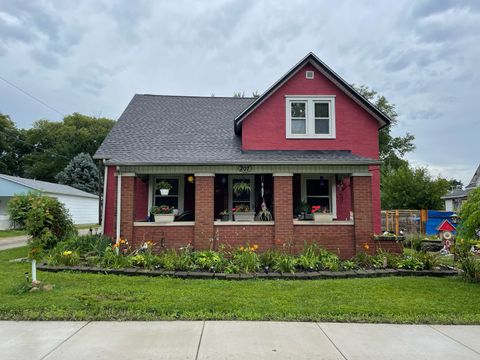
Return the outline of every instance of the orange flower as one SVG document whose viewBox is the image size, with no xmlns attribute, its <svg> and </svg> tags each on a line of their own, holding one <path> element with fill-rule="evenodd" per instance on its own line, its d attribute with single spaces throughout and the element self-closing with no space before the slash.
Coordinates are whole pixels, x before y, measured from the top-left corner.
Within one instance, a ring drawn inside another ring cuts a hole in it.
<svg viewBox="0 0 480 360">
<path fill-rule="evenodd" d="M 366 251 L 369 250 L 370 247 L 369 247 L 368 243 L 365 243 L 363 247 Z"/>
</svg>

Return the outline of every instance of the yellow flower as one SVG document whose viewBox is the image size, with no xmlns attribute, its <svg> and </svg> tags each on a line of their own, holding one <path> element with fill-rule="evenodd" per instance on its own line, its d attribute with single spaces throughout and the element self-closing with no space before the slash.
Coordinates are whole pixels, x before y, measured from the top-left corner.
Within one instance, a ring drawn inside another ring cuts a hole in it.
<svg viewBox="0 0 480 360">
<path fill-rule="evenodd" d="M 63 252 L 63 256 L 68 256 L 72 254 L 72 251 L 67 251 L 69 250 Z"/>
<path fill-rule="evenodd" d="M 256 250 L 260 247 L 256 244 L 253 245 L 253 250 Z"/>
<path fill-rule="evenodd" d="M 242 251 L 244 251 L 244 247 L 242 246 L 240 246 L 239 250 Z"/>
</svg>

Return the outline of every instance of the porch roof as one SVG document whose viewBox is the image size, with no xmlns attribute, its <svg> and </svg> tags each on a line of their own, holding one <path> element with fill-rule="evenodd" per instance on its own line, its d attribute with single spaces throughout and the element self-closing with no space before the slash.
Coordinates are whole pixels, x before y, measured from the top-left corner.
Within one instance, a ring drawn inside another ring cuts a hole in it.
<svg viewBox="0 0 480 360">
<path fill-rule="evenodd" d="M 175 96 L 135 95 L 95 155 L 95 159 L 106 159 L 109 165 L 217 165 L 244 164 L 248 165 L 259 164 L 318 164 L 361 165 L 380 164 L 378 160 L 356 155 L 346 150 L 310 150 L 306 151 L 288 150 L 262 151 L 242 151 L 241 140 L 233 131 L 233 120 L 255 100 L 251 98 L 197 97 Z"/>
</svg>

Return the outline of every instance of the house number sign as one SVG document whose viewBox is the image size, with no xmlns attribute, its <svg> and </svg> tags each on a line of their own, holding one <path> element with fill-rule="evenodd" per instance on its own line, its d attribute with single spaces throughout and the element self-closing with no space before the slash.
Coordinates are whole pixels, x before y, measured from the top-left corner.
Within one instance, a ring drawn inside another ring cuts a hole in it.
<svg viewBox="0 0 480 360">
<path fill-rule="evenodd" d="M 252 169 L 253 168 L 249 165 L 239 165 L 238 168 L 239 172 L 242 173 L 250 173 Z"/>
</svg>

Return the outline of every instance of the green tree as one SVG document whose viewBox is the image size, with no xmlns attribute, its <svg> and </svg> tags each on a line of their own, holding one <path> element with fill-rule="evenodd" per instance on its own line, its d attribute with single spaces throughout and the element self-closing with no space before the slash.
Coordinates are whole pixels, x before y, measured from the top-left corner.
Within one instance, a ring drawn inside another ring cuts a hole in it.
<svg viewBox="0 0 480 360">
<path fill-rule="evenodd" d="M 426 168 L 412 168 L 405 164 L 398 168 L 390 170 L 382 175 L 382 208 L 387 209 L 443 209 L 444 204 L 441 197 L 447 193 L 450 187 L 449 181 L 439 177 L 433 179 Z"/>
<path fill-rule="evenodd" d="M 480 230 L 480 187 L 471 191 L 468 196 L 467 201 L 463 204 L 459 214 L 461 221 L 459 227 L 459 236 L 468 239 L 475 239 L 478 235 L 476 232 Z"/>
<path fill-rule="evenodd" d="M 31 152 L 24 159 L 25 176 L 46 181 L 55 181 L 55 175 L 64 169 L 72 158 L 82 152 L 93 155 L 115 123 L 113 120 L 105 118 L 97 118 L 84 115 L 77 113 L 64 117 L 63 122 L 54 122 L 47 120 L 40 120 L 34 123 L 33 128 L 26 131 L 26 140 L 32 148 Z"/>
<path fill-rule="evenodd" d="M 358 86 L 353 85 L 358 92 L 373 104 L 382 112 L 391 119 L 391 125 L 383 128 L 379 131 L 379 158 L 383 161 L 382 172 L 387 172 L 392 169 L 396 169 L 403 165 L 407 165 L 407 161 L 402 158 L 406 153 L 411 152 L 415 149 L 414 140 L 415 136 L 409 133 L 403 136 L 391 136 L 391 128 L 398 124 L 398 115 L 396 111 L 395 105 L 390 103 L 384 96 L 380 96 L 377 92 L 364 85 Z"/>
<path fill-rule="evenodd" d="M 28 153 L 28 144 L 24 143 L 25 138 L 24 131 L 18 129 L 8 115 L 0 114 L 0 173 L 18 176 L 23 176 L 23 161 L 22 161 L 24 154 Z"/>
<path fill-rule="evenodd" d="M 96 194 L 100 185 L 101 187 L 101 176 L 99 170 L 93 161 L 92 157 L 87 153 L 80 153 L 72 159 L 63 171 L 59 172 L 56 176 L 56 180 L 61 184 L 69 185 L 80 190 Z"/>
</svg>

